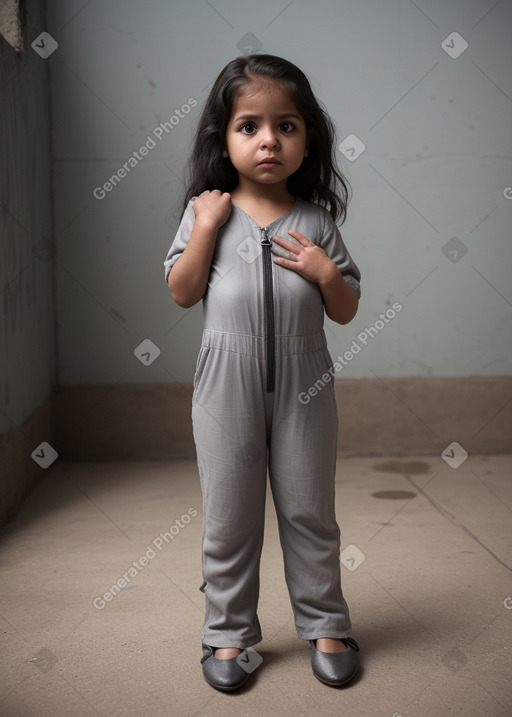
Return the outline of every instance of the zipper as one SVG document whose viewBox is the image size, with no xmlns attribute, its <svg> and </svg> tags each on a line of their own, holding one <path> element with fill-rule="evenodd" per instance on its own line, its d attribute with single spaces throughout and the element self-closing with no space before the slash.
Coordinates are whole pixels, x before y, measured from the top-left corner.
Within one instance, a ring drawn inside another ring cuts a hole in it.
<svg viewBox="0 0 512 717">
<path fill-rule="evenodd" d="M 269 240 L 266 228 L 260 228 L 263 236 L 261 242 L 263 249 L 263 275 L 264 297 L 265 331 L 266 369 L 267 381 L 266 392 L 270 393 L 274 392 L 275 382 L 275 333 L 274 312 L 273 291 L 272 268 L 271 241 Z"/>
</svg>

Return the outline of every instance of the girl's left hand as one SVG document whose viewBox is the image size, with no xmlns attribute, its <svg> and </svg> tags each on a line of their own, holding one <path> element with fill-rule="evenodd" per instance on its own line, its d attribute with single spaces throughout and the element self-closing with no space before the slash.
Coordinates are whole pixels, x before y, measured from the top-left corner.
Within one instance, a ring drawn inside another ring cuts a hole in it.
<svg viewBox="0 0 512 717">
<path fill-rule="evenodd" d="M 338 271 L 334 262 L 328 257 L 323 249 L 312 242 L 301 233 L 291 228 L 288 233 L 298 241 L 299 245 L 289 240 L 279 236 L 273 236 L 272 240 L 289 252 L 291 258 L 274 257 L 274 262 L 286 268 L 294 270 L 306 279 L 320 284 L 324 281 L 332 274 L 333 270 Z"/>
</svg>

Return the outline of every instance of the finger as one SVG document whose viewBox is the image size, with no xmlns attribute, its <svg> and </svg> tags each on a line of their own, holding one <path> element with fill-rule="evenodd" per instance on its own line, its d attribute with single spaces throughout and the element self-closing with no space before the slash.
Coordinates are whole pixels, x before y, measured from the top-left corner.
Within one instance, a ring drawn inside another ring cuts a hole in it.
<svg viewBox="0 0 512 717">
<path fill-rule="evenodd" d="M 306 246 L 312 244 L 308 238 L 298 231 L 294 229 L 289 229 L 288 233 L 295 238 L 302 244 Z"/>
<path fill-rule="evenodd" d="M 296 270 L 297 266 L 295 261 L 281 257 L 274 257 L 274 263 L 278 264 L 284 267 L 285 268 Z"/>
<path fill-rule="evenodd" d="M 298 245 L 288 239 L 278 236 L 273 236 L 272 239 L 274 241 L 277 239 L 276 243 L 294 253 L 299 253 L 301 248 L 296 246 Z"/>
<path fill-rule="evenodd" d="M 296 255 L 279 244 L 275 242 L 272 246 L 271 250 L 274 257 L 278 257 L 293 260 L 295 260 Z"/>
</svg>

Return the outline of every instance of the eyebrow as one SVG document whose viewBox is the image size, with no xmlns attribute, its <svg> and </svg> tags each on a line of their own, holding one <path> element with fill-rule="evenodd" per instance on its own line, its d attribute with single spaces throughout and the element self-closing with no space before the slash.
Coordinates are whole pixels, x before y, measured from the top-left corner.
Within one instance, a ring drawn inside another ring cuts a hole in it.
<svg viewBox="0 0 512 717">
<path fill-rule="evenodd" d="M 248 114 L 244 115 L 239 115 L 234 121 L 236 122 L 242 119 L 249 120 L 261 120 L 263 116 L 252 114 Z M 291 118 L 295 118 L 299 120 L 303 119 L 298 115 L 293 113 L 285 113 L 283 114 L 275 115 L 278 119 Z"/>
</svg>

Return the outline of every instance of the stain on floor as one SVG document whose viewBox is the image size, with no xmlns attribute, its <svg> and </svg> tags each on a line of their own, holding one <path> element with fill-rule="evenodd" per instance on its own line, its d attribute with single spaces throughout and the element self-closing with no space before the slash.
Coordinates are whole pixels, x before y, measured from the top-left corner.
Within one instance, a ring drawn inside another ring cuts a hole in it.
<svg viewBox="0 0 512 717">
<path fill-rule="evenodd" d="M 419 474 L 427 473 L 430 469 L 430 465 L 422 461 L 408 461 L 391 460 L 372 466 L 372 470 L 391 473 L 395 473 L 404 475 Z M 412 499 L 418 494 L 408 490 L 383 490 L 372 493 L 372 497 L 383 499 L 400 500 Z"/>
<path fill-rule="evenodd" d="M 414 497 L 418 494 L 412 491 L 402 490 L 385 490 L 372 493 L 370 496 L 383 499 L 394 499 L 396 500 L 409 499 Z"/>
</svg>

